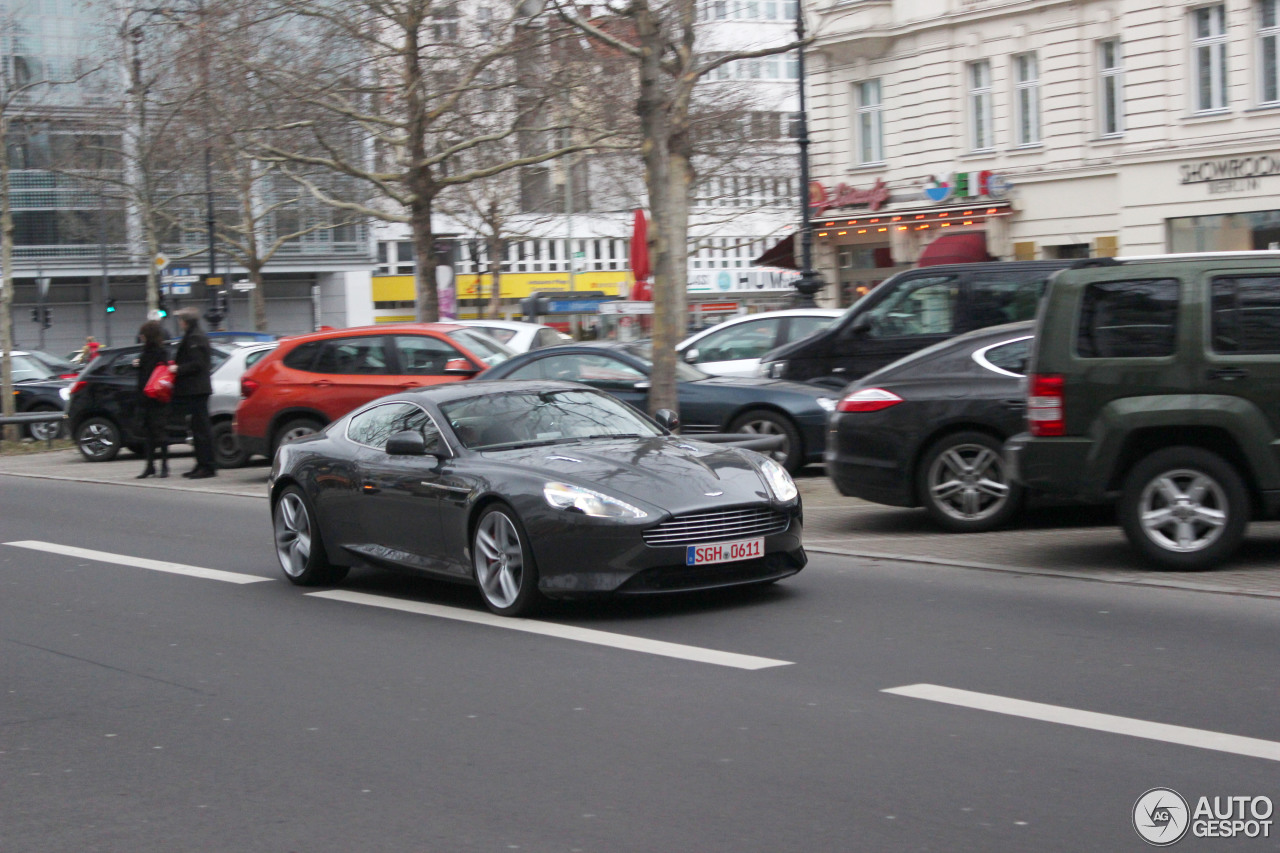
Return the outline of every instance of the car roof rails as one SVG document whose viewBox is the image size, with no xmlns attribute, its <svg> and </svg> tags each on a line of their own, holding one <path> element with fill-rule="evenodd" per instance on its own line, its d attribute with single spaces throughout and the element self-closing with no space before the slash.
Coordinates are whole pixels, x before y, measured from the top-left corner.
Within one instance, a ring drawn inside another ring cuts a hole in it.
<svg viewBox="0 0 1280 853">
<path fill-rule="evenodd" d="M 1111 257 L 1084 258 L 1071 264 L 1068 268 L 1073 270 L 1078 269 L 1082 269 L 1106 267 L 1119 266 L 1123 262 Z"/>
</svg>

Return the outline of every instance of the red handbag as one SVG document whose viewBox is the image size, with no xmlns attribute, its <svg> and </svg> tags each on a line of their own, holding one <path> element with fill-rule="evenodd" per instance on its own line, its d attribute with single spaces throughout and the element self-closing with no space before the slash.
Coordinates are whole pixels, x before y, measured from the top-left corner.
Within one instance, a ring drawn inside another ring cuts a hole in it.
<svg viewBox="0 0 1280 853">
<path fill-rule="evenodd" d="M 172 397 L 174 381 L 174 369 L 170 363 L 166 362 L 156 366 L 144 387 L 143 392 L 147 397 L 162 403 L 169 403 Z"/>
</svg>

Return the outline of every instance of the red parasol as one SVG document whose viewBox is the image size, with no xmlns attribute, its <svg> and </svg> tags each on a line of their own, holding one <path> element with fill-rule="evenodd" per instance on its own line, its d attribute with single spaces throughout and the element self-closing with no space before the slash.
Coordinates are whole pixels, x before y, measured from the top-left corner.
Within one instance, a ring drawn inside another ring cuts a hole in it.
<svg viewBox="0 0 1280 853">
<path fill-rule="evenodd" d="M 652 288 L 648 281 L 651 271 L 647 240 L 647 220 L 643 210 L 637 209 L 635 213 L 630 250 L 630 263 L 634 281 L 630 298 L 635 301 L 652 301 Z"/>
</svg>

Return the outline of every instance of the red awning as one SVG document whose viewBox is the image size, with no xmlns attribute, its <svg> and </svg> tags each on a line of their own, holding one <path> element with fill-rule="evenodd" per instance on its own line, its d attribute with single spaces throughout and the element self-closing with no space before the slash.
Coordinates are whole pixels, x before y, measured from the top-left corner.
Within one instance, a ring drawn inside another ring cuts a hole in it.
<svg viewBox="0 0 1280 853">
<path fill-rule="evenodd" d="M 985 231 L 968 231 L 941 235 L 928 245 L 923 251 L 917 263 L 918 267 L 947 264 L 980 262 L 996 260 L 987 253 Z"/>
<path fill-rule="evenodd" d="M 795 257 L 796 251 L 795 234 L 790 234 L 751 262 L 753 266 L 760 266 L 796 270 L 800 269 Z"/>
</svg>

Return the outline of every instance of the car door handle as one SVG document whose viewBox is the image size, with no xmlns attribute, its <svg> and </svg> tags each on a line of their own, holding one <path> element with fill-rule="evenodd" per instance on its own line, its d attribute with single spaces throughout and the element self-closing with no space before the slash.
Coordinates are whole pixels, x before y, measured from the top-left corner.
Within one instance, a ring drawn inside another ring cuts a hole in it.
<svg viewBox="0 0 1280 853">
<path fill-rule="evenodd" d="M 420 383 L 415 381 L 406 382 L 400 383 L 397 387 L 401 389 L 407 389 L 420 387 Z"/>
<path fill-rule="evenodd" d="M 1245 378 L 1250 374 L 1247 369 L 1239 367 L 1229 367 L 1225 368 L 1212 369 L 1206 372 L 1209 380 L 1222 380 L 1229 381 L 1237 379 Z"/>
<path fill-rule="evenodd" d="M 847 372 L 847 367 L 836 367 L 832 369 L 832 373 L 841 374 Z"/>
<path fill-rule="evenodd" d="M 1003 405 L 1008 409 L 1021 410 L 1025 409 L 1026 403 L 1024 399 L 1009 399 L 1003 401 Z"/>
<path fill-rule="evenodd" d="M 333 383 L 328 380 L 315 380 L 309 383 L 312 387 L 330 387 Z"/>
<path fill-rule="evenodd" d="M 650 390 L 651 386 L 650 382 L 646 381 L 638 381 L 633 385 L 633 389 L 639 391 L 646 391 Z"/>
</svg>

